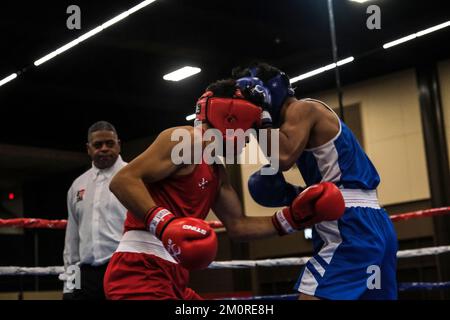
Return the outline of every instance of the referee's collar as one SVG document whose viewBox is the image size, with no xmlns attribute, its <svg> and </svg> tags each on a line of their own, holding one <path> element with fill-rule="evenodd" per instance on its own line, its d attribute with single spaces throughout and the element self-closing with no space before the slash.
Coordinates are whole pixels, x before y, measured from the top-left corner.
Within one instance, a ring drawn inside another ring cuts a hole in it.
<svg viewBox="0 0 450 320">
<path fill-rule="evenodd" d="M 101 174 L 108 178 L 109 178 L 119 170 L 121 169 L 124 163 L 123 158 L 122 160 L 121 155 L 119 155 L 115 162 L 111 167 L 103 169 L 100 169 L 95 166 L 93 162 L 92 164 L 92 168 L 94 176 L 94 180 Z"/>
</svg>

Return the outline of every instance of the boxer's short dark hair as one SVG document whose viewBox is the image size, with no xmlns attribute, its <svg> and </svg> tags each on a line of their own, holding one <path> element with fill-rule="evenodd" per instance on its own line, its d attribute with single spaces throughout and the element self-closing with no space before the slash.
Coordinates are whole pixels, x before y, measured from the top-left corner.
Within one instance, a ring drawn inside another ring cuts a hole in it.
<svg viewBox="0 0 450 320">
<path fill-rule="evenodd" d="M 229 98 L 233 97 L 236 91 L 236 81 L 233 79 L 223 79 L 210 84 L 207 88 L 206 91 L 211 91 L 213 92 L 215 97 L 220 97 Z"/>
<path fill-rule="evenodd" d="M 267 63 L 263 62 L 259 62 L 255 61 L 256 62 L 251 62 L 248 66 L 244 67 L 239 66 L 234 68 L 232 71 L 232 77 L 235 79 L 239 79 L 239 78 L 251 76 L 250 72 L 250 68 L 254 68 L 258 70 L 256 75 L 261 81 L 265 82 L 273 78 L 282 72 L 281 70 Z"/>
<path fill-rule="evenodd" d="M 223 79 L 210 84 L 205 91 L 212 91 L 215 97 L 231 98 L 235 96 L 236 90 L 236 80 L 232 79 Z M 253 98 L 251 94 L 245 90 L 241 90 L 242 93 L 245 99 L 251 102 L 256 105 L 260 106 L 260 101 Z"/>
</svg>

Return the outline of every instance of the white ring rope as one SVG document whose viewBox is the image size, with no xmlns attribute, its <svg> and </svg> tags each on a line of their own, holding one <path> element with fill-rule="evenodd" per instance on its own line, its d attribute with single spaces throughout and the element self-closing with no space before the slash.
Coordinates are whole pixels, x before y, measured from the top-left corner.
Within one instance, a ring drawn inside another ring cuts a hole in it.
<svg viewBox="0 0 450 320">
<path fill-rule="evenodd" d="M 275 259 L 253 260 L 237 260 L 218 262 L 213 262 L 208 268 L 214 269 L 227 268 L 239 268 L 262 267 L 290 266 L 300 265 L 304 265 L 311 257 L 302 257 L 300 258 L 285 258 Z M 440 246 L 438 247 L 432 247 L 416 249 L 397 251 L 397 258 L 408 258 L 421 256 L 434 255 L 450 252 L 450 246 Z"/>
<path fill-rule="evenodd" d="M 242 260 L 220 261 L 213 262 L 208 268 L 213 269 L 231 268 L 232 269 L 259 267 L 268 267 L 289 266 L 304 265 L 311 257 L 304 257 L 296 258 L 290 257 L 292 258 L 267 259 L 259 260 Z M 58 275 L 64 273 L 64 267 L 60 266 L 40 267 L 25 267 L 10 266 L 6 267 L 0 267 L 0 276 L 23 275 Z M 437 247 L 432 247 L 398 251 L 397 254 L 397 258 L 407 258 L 432 255 L 436 255 L 448 252 L 450 252 L 450 246 L 439 246 Z"/>
<path fill-rule="evenodd" d="M 0 275 L 10 276 L 13 275 L 32 275 L 36 276 L 47 275 L 58 275 L 62 273 L 64 273 L 64 267 L 60 266 L 38 267 L 25 267 L 9 266 L 7 267 L 0 267 Z"/>
<path fill-rule="evenodd" d="M 304 265 L 311 257 L 302 257 L 300 258 L 283 258 L 275 259 L 253 260 L 238 260 L 224 261 L 214 262 L 209 265 L 208 268 L 212 269 L 233 268 L 237 269 L 238 268 L 266 267 L 288 266 L 299 265 Z"/>
<path fill-rule="evenodd" d="M 422 256 L 433 255 L 437 255 L 448 252 L 450 251 L 450 245 L 446 246 L 442 246 L 416 249 L 397 251 L 397 258 L 406 258 Z"/>
</svg>

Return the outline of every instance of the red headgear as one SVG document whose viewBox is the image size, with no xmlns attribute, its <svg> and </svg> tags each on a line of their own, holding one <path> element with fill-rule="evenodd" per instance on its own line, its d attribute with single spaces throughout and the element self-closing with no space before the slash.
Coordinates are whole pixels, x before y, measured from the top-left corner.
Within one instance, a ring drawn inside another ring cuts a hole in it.
<svg viewBox="0 0 450 320">
<path fill-rule="evenodd" d="M 260 125 L 262 109 L 245 99 L 240 89 L 237 88 L 232 98 L 214 97 L 213 91 L 207 91 L 198 99 L 196 107 L 196 121 L 208 122 L 211 126 L 221 131 L 225 139 L 226 135 L 226 129 L 234 129 L 232 130 L 242 129 L 244 132 L 249 129 Z"/>
</svg>

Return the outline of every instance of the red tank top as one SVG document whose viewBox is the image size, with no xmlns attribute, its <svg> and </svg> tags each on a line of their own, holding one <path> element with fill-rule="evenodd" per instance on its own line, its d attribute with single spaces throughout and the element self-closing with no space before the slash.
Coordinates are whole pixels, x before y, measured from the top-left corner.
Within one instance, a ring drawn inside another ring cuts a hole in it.
<svg viewBox="0 0 450 320">
<path fill-rule="evenodd" d="M 219 171 L 217 165 L 210 165 L 203 163 L 195 166 L 194 170 L 187 175 L 170 177 L 154 183 L 148 184 L 147 188 L 149 192 L 156 204 L 169 210 L 177 216 L 186 216 L 205 219 L 215 200 L 219 189 Z M 145 230 L 145 226 L 143 221 L 130 212 L 127 212 L 124 228 L 125 232 L 131 230 Z"/>
</svg>

